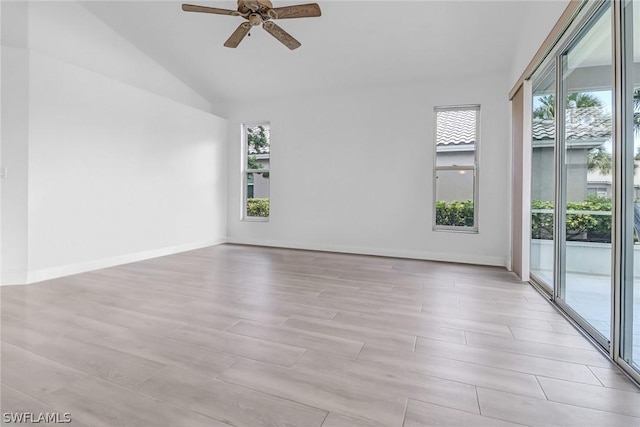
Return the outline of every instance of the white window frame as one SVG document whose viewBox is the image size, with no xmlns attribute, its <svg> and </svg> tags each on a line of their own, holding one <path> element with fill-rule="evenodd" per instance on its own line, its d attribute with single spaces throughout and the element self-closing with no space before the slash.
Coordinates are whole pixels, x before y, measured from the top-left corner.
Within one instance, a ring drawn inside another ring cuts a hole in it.
<svg viewBox="0 0 640 427">
<path fill-rule="evenodd" d="M 479 230 L 478 224 L 479 216 L 479 158 L 480 136 L 481 108 L 481 104 L 472 104 L 468 105 L 442 106 L 434 107 L 433 119 L 434 127 L 434 140 L 433 148 L 434 152 L 433 165 L 433 198 L 432 221 L 433 231 L 455 232 L 472 233 L 477 234 Z M 473 152 L 474 152 L 474 164 L 462 166 L 455 165 L 451 166 L 437 166 L 437 159 L 438 154 L 437 139 L 438 128 L 437 119 L 437 113 L 447 111 L 460 111 L 463 110 L 476 110 L 476 134 Z M 473 193 L 474 215 L 474 224 L 472 227 L 464 226 L 436 225 L 437 195 L 437 181 L 438 171 L 447 171 L 445 170 L 461 171 L 459 172 L 471 171 L 473 174 Z"/>
<path fill-rule="evenodd" d="M 271 214 L 271 208 L 269 211 L 269 217 L 253 217 L 247 215 L 248 178 L 249 173 L 270 173 L 271 155 L 271 149 L 269 151 L 269 166 L 261 169 L 251 169 L 247 168 L 249 155 L 248 150 L 248 134 L 247 129 L 259 126 L 263 126 L 269 129 L 269 137 L 271 134 L 270 122 L 266 121 L 258 122 L 243 123 L 241 131 L 242 138 L 241 141 L 241 193 L 241 220 L 249 222 L 268 222 Z M 270 190 L 269 188 L 269 201 L 271 202 Z M 269 138 L 269 146 L 271 147 L 271 141 Z"/>
</svg>

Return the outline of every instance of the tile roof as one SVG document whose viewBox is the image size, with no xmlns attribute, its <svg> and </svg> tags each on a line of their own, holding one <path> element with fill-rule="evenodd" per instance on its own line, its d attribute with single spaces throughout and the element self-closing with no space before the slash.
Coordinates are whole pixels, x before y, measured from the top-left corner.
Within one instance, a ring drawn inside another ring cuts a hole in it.
<svg viewBox="0 0 640 427">
<path fill-rule="evenodd" d="M 575 108 L 567 110 L 566 139 L 571 140 L 582 140 L 607 139 L 611 137 L 612 129 L 612 125 L 611 116 L 603 113 L 602 109 L 597 107 L 591 107 L 587 108 Z M 555 125 L 553 120 L 547 120 L 534 118 L 532 124 L 532 136 L 534 141 L 549 140 L 555 139 Z"/>
<path fill-rule="evenodd" d="M 463 145 L 475 143 L 476 135 L 476 120 L 478 111 L 470 109 L 468 110 L 451 110 L 437 111 L 436 116 L 436 141 L 437 145 Z"/>
<path fill-rule="evenodd" d="M 265 154 L 269 154 L 270 152 L 270 148 L 269 146 L 263 147 L 259 147 L 257 150 L 254 145 L 250 145 L 248 148 L 248 154 L 250 155 Z"/>
</svg>

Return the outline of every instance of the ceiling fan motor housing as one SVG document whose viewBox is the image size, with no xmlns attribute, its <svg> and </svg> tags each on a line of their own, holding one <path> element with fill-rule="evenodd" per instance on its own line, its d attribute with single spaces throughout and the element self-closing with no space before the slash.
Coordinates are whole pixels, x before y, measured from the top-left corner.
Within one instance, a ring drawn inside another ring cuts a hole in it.
<svg viewBox="0 0 640 427">
<path fill-rule="evenodd" d="M 263 23 L 263 19 L 261 15 L 257 13 L 252 13 L 254 14 L 249 15 L 248 19 L 251 26 L 257 26 L 262 24 Z"/>
<path fill-rule="evenodd" d="M 243 14 L 256 13 L 262 14 L 266 14 L 268 10 L 272 8 L 272 4 L 270 0 L 238 0 L 238 11 Z"/>
</svg>

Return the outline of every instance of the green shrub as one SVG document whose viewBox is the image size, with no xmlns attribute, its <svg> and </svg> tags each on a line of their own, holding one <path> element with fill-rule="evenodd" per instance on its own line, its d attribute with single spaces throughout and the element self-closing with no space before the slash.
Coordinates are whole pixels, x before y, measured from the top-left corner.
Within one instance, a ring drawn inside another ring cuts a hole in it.
<svg viewBox="0 0 640 427">
<path fill-rule="evenodd" d="M 472 200 L 467 200 L 465 201 L 454 201 L 449 203 L 442 201 L 436 201 L 436 225 L 447 226 L 455 226 L 474 227 L 474 206 Z"/>
<path fill-rule="evenodd" d="M 269 217 L 269 198 L 248 198 L 247 201 L 247 217 Z"/>
<path fill-rule="evenodd" d="M 570 241 L 611 242 L 611 215 L 598 215 L 587 213 L 577 213 L 581 211 L 596 211 L 611 212 L 612 204 L 609 198 L 598 197 L 591 195 L 583 202 L 568 202 L 566 208 L 568 212 L 575 212 L 566 214 L 566 240 Z M 553 214 L 550 212 L 532 212 L 532 238 L 549 240 L 553 239 Z M 553 202 L 533 200 L 532 203 L 532 210 L 554 210 Z"/>
<path fill-rule="evenodd" d="M 532 232 L 532 239 L 538 239 L 553 240 L 553 213 L 548 213 L 532 212 L 531 224 Z M 534 200 L 531 207 L 532 211 L 537 210 L 553 210 L 554 205 L 553 202 Z"/>
</svg>

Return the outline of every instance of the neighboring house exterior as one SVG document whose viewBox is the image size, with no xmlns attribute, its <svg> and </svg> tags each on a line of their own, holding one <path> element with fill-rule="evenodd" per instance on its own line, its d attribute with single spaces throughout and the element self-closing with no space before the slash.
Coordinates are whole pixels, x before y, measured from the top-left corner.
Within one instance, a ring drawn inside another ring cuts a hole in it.
<svg viewBox="0 0 640 427">
<path fill-rule="evenodd" d="M 265 178 L 263 174 L 253 173 L 255 174 L 249 176 L 247 182 L 247 198 L 269 198 L 269 178 Z M 248 156 L 255 158 L 257 164 L 261 165 L 264 169 L 269 170 L 270 162 L 270 147 L 263 147 L 258 150 L 252 147 L 249 147 Z"/>
<path fill-rule="evenodd" d="M 589 195 L 596 195 L 600 197 L 612 198 L 612 174 L 603 174 L 598 171 L 590 171 L 588 174 L 588 186 L 587 190 Z M 640 167 L 636 167 L 634 178 L 634 199 L 636 202 L 640 200 Z"/>
<path fill-rule="evenodd" d="M 565 132 L 565 138 L 567 142 L 566 158 L 567 172 L 567 202 L 582 202 L 591 194 L 595 194 L 605 197 L 611 197 L 610 183 L 611 179 L 610 173 L 608 179 L 609 185 L 608 190 L 596 177 L 599 173 L 589 172 L 587 166 L 589 150 L 602 146 L 611 141 L 611 133 L 612 125 L 610 116 L 603 113 L 601 108 L 596 107 L 574 108 L 567 110 L 567 122 Z M 534 118 L 532 122 L 532 170 L 536 171 L 532 185 L 532 199 L 537 200 L 549 201 L 553 200 L 554 190 L 554 163 L 555 127 L 554 121 Z"/>
</svg>

